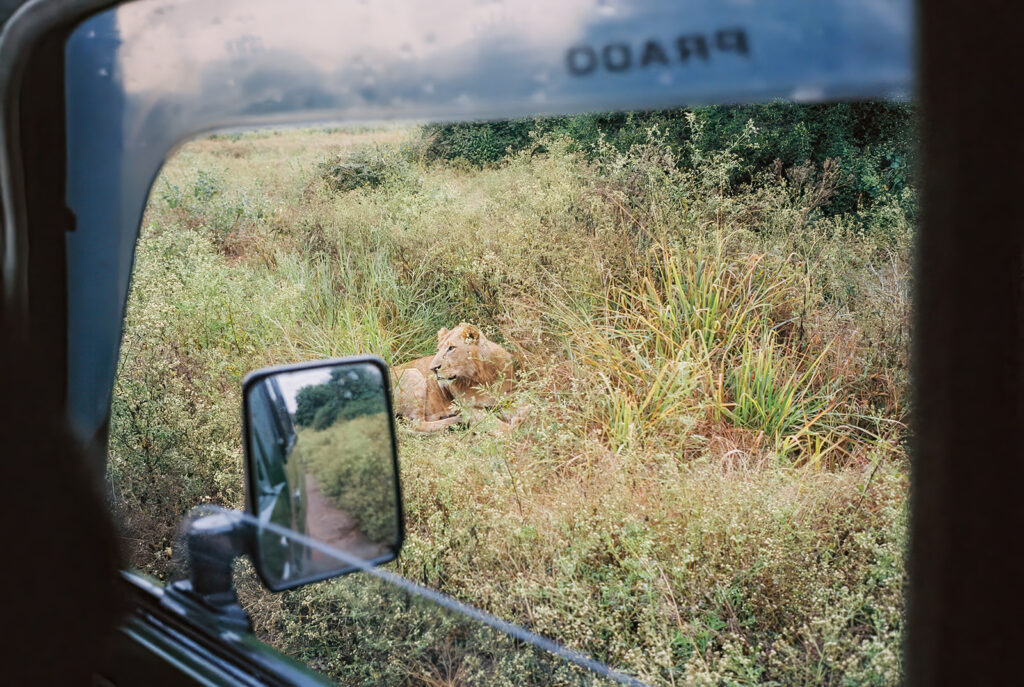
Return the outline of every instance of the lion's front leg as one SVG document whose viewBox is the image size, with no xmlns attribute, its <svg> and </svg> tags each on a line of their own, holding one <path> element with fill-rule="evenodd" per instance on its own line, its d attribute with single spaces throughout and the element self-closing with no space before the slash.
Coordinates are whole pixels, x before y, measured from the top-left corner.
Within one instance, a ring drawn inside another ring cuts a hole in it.
<svg viewBox="0 0 1024 687">
<path fill-rule="evenodd" d="M 450 416 L 433 421 L 421 420 L 412 425 L 412 430 L 423 433 L 429 433 L 439 431 L 459 424 L 463 422 L 461 414 L 455 414 Z"/>
</svg>

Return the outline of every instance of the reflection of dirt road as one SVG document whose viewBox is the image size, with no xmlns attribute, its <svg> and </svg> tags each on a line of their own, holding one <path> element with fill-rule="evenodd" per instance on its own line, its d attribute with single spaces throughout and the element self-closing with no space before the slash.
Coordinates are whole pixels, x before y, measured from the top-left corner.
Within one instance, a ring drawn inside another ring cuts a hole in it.
<svg viewBox="0 0 1024 687">
<path fill-rule="evenodd" d="M 356 520 L 347 512 L 337 509 L 323 493 L 313 475 L 306 473 L 305 478 L 306 520 L 306 533 L 313 539 L 364 560 L 371 560 L 379 557 L 388 552 L 388 546 L 370 541 L 358 528 Z M 320 551 L 314 550 L 309 555 L 313 561 L 329 560 L 329 556 Z"/>
</svg>

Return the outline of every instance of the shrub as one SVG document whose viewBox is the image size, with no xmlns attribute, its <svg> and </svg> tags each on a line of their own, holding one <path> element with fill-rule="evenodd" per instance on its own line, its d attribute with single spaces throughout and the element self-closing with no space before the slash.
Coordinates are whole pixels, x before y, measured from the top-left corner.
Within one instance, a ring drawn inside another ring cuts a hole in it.
<svg viewBox="0 0 1024 687">
<path fill-rule="evenodd" d="M 191 182 L 191 194 L 184 193 L 179 185 L 163 181 L 160 190 L 160 197 L 169 209 L 173 210 L 184 224 L 193 228 L 202 227 L 211 230 L 211 237 L 221 249 L 229 253 L 232 241 L 240 232 L 250 231 L 254 227 L 264 223 L 268 215 L 263 195 L 258 188 L 248 192 L 227 188 L 222 172 L 217 170 L 197 169 Z"/>
<path fill-rule="evenodd" d="M 345 192 L 363 188 L 385 188 L 406 187 L 415 185 L 417 178 L 415 169 L 399 151 L 389 147 L 374 146 L 361 148 L 353 152 L 339 155 L 321 162 L 319 166 L 319 175 L 336 191 Z"/>
<path fill-rule="evenodd" d="M 195 200 L 202 202 L 208 202 L 223 191 L 223 180 L 221 176 L 215 172 L 204 170 L 198 170 L 192 186 L 192 195 Z"/>
</svg>

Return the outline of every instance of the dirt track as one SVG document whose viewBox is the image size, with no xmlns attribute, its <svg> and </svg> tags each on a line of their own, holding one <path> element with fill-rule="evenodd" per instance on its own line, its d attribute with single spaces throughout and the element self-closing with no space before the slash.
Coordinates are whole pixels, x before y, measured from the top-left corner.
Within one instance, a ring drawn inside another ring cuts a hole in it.
<svg viewBox="0 0 1024 687">
<path fill-rule="evenodd" d="M 335 507 L 329 498 L 323 493 L 314 477 L 309 473 L 305 474 L 306 519 L 306 531 L 309 536 L 318 541 L 364 560 L 371 560 L 386 554 L 387 546 L 370 541 L 358 528 L 358 524 L 352 515 Z M 311 561 L 327 560 L 329 556 L 319 551 L 311 551 Z"/>
</svg>

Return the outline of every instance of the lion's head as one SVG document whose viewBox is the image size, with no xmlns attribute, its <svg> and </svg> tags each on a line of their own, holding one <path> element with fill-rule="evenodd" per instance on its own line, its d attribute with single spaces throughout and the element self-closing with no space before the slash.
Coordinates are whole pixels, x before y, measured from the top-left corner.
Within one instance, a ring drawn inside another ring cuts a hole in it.
<svg viewBox="0 0 1024 687">
<path fill-rule="evenodd" d="M 438 350 L 429 367 L 435 374 L 440 385 L 464 388 L 493 382 L 500 376 L 506 377 L 510 374 L 512 361 L 509 353 L 499 345 L 492 342 L 474 325 L 463 322 L 451 330 L 443 328 L 438 331 Z"/>
</svg>

